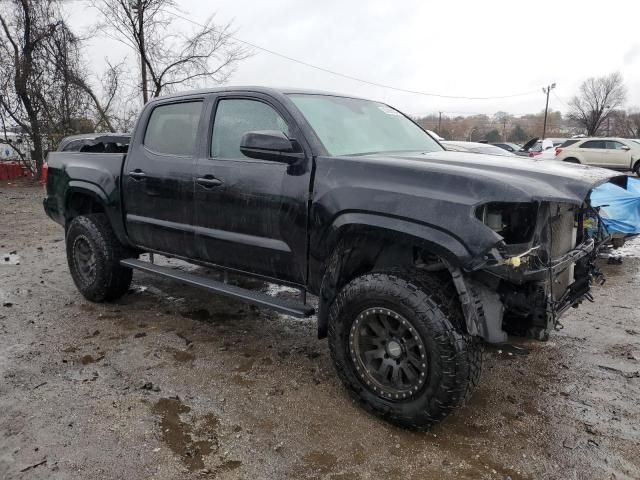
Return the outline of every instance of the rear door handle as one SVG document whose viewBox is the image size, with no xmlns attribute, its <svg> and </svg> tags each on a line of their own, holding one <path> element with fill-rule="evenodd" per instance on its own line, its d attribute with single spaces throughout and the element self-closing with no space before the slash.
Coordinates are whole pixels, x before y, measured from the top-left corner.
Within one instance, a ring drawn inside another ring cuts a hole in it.
<svg viewBox="0 0 640 480">
<path fill-rule="evenodd" d="M 139 169 L 135 169 L 137 170 L 131 171 L 128 174 L 128 175 L 135 180 L 141 180 L 145 178 L 146 178 L 146 174 L 141 170 Z"/>
<path fill-rule="evenodd" d="M 200 185 L 206 188 L 211 188 L 222 185 L 223 183 L 222 181 L 216 178 L 212 175 L 207 175 L 205 176 L 196 178 L 196 182 Z"/>
</svg>

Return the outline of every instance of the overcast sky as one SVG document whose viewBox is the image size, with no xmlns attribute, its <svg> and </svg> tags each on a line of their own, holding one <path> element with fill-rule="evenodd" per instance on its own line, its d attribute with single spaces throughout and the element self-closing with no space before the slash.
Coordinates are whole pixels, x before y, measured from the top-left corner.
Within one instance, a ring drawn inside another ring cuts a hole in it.
<svg viewBox="0 0 640 480">
<path fill-rule="evenodd" d="M 277 0 L 262 1 L 250 0 L 177 0 L 182 14 L 199 22 L 215 12 L 218 23 L 233 22 L 238 38 L 324 68 L 402 89 L 458 96 L 486 97 L 534 92 L 530 95 L 507 99 L 479 100 L 446 99 L 394 91 L 335 76 L 256 50 L 252 57 L 240 64 L 229 83 L 241 85 L 290 86 L 327 90 L 367 97 L 387 102 L 412 115 L 422 115 L 439 111 L 451 113 L 494 113 L 501 110 L 517 114 L 541 111 L 544 107 L 543 86 L 556 81 L 557 87 L 550 99 L 550 108 L 567 111 L 566 104 L 585 78 L 621 71 L 628 89 L 628 107 L 640 107 L 640 1 L 630 1 L 465 1 L 447 0 L 436 2 L 419 1 Z M 103 69 L 105 57 L 115 62 L 126 56 L 134 63 L 135 55 L 117 42 L 101 37 L 91 41 L 89 53 L 96 71 Z M 71 12 L 71 24 L 78 30 L 87 29 L 98 20 L 94 11 L 76 2 Z M 193 27 L 180 20 L 175 26 L 186 30 Z"/>
</svg>

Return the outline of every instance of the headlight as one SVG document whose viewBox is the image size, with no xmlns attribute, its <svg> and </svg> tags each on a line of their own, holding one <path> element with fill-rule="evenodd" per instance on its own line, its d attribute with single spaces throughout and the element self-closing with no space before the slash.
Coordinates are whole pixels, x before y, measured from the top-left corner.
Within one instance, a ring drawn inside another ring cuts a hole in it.
<svg viewBox="0 0 640 480">
<path fill-rule="evenodd" d="M 476 207 L 475 212 L 475 217 L 501 236 L 506 244 L 516 244 L 525 243 L 530 241 L 535 230 L 538 207 L 538 203 L 491 202 Z"/>
</svg>

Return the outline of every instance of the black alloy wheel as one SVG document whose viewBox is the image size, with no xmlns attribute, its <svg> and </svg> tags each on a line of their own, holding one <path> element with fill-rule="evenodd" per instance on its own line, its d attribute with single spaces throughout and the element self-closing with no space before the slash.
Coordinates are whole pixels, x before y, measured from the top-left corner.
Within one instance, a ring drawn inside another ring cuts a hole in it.
<svg viewBox="0 0 640 480">
<path fill-rule="evenodd" d="M 416 430 L 424 430 L 441 421 L 468 398 L 479 381 L 482 362 L 482 340 L 465 333 L 465 321 L 455 288 L 450 280 L 419 272 L 393 271 L 368 273 L 353 279 L 341 289 L 329 309 L 328 333 L 330 350 L 338 375 L 354 400 L 369 411 L 397 425 Z"/>
<path fill-rule="evenodd" d="M 90 284 L 95 281 L 96 273 L 96 256 L 88 240 L 83 234 L 74 239 L 72 248 L 73 254 L 73 260 L 75 268 L 85 284 Z"/>
<path fill-rule="evenodd" d="M 350 353 L 357 370 L 366 386 L 383 397 L 396 400 L 405 399 L 416 393 L 425 383 L 428 371 L 427 366 L 426 348 L 414 326 L 405 318 L 392 310 L 385 308 L 368 308 L 359 314 L 353 324 L 350 336 Z"/>
<path fill-rule="evenodd" d="M 81 215 L 74 218 L 69 222 L 66 233 L 66 242 L 67 258 L 71 276 L 79 291 L 90 301 L 99 302 L 114 300 L 122 296 L 128 291 L 132 278 L 132 269 L 120 266 L 120 259 L 135 255 L 119 242 L 106 215 L 101 213 Z"/>
</svg>

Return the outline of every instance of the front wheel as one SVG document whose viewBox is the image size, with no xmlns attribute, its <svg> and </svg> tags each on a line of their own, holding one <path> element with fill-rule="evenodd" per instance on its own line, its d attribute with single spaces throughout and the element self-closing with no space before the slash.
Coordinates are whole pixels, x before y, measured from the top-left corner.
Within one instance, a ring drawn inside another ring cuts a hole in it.
<svg viewBox="0 0 640 480">
<path fill-rule="evenodd" d="M 76 217 L 71 221 L 66 234 L 66 242 L 67 260 L 72 277 L 79 291 L 90 301 L 99 302 L 114 300 L 125 294 L 129 289 L 132 279 L 132 270 L 121 266 L 119 262 L 125 255 L 125 250 L 116 237 L 105 214 L 90 214 Z"/>
<path fill-rule="evenodd" d="M 356 278 L 343 288 L 332 305 L 329 314 L 329 338 L 331 353 L 339 376 L 352 396 L 366 409 L 390 422 L 406 428 L 425 430 L 442 420 L 469 397 L 480 376 L 483 346 L 480 340 L 463 332 L 464 321 L 455 289 L 449 284 L 444 285 L 430 277 L 415 274 L 373 273 Z"/>
<path fill-rule="evenodd" d="M 633 170 L 636 175 L 636 176 L 640 177 L 640 160 L 638 160 L 635 165 Z"/>
</svg>

